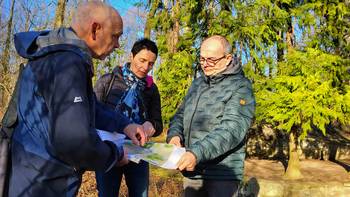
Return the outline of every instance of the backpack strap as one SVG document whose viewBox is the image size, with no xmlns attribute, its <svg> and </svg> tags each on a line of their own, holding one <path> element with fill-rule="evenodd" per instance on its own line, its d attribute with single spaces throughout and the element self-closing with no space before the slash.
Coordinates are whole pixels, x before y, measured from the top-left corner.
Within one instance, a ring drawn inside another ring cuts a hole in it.
<svg viewBox="0 0 350 197">
<path fill-rule="evenodd" d="M 109 82 L 108 88 L 107 89 L 104 94 L 102 98 L 102 102 L 105 103 L 106 103 L 107 99 L 108 96 L 113 85 L 115 78 L 115 74 L 112 73 L 112 76 L 110 81 Z"/>
</svg>

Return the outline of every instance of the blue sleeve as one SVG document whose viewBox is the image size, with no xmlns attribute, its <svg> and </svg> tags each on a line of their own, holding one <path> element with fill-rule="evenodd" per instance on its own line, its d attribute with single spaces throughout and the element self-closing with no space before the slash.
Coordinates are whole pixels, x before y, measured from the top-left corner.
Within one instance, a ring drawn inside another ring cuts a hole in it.
<svg viewBox="0 0 350 197">
<path fill-rule="evenodd" d="M 125 116 L 119 112 L 112 110 L 95 99 L 96 103 L 96 121 L 95 125 L 97 129 L 99 129 L 113 132 L 115 131 L 119 133 L 123 133 L 124 128 L 129 124 L 131 123 L 129 119 Z"/>
<path fill-rule="evenodd" d="M 89 91 L 89 84 L 91 79 L 87 76 L 86 63 L 77 55 L 67 52 L 56 54 L 50 59 L 50 63 L 54 65 L 52 69 L 52 73 L 48 85 L 44 85 L 44 89 L 43 93 L 49 109 L 50 117 L 50 132 L 51 146 L 56 156 L 61 160 L 78 169 L 95 170 L 107 170 L 123 157 L 123 150 L 111 143 L 102 142 L 93 126 L 94 116 L 92 109 L 94 105 L 92 91 Z M 119 126 L 122 127 L 121 123 Z"/>
</svg>

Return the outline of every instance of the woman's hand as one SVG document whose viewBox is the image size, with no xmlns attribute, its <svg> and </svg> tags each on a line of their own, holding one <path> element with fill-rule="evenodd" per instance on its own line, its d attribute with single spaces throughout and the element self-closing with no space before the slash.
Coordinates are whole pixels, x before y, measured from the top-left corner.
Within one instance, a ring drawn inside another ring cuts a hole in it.
<svg viewBox="0 0 350 197">
<path fill-rule="evenodd" d="M 147 142 L 154 134 L 155 132 L 155 130 L 151 122 L 147 121 L 142 124 L 146 137 Z"/>
</svg>

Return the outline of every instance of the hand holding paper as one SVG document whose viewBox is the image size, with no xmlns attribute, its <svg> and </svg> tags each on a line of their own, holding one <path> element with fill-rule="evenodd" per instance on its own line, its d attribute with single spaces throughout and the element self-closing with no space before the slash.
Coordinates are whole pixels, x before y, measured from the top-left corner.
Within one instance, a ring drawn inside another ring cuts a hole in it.
<svg viewBox="0 0 350 197">
<path fill-rule="evenodd" d="M 194 169 L 196 165 L 196 156 L 192 153 L 187 151 L 186 153 L 182 155 L 182 156 L 179 160 L 177 164 L 177 168 L 181 171 L 183 170 L 190 171 L 194 171 Z"/>
<path fill-rule="evenodd" d="M 175 136 L 171 138 L 169 142 L 169 144 L 173 144 L 178 147 L 182 147 L 181 142 L 181 140 L 179 136 Z"/>
<path fill-rule="evenodd" d="M 155 129 L 152 124 L 151 122 L 147 121 L 142 124 L 142 125 L 144 129 L 144 131 L 146 135 L 146 136 L 149 140 L 153 135 L 155 133 Z"/>
<path fill-rule="evenodd" d="M 186 152 L 185 148 L 175 146 L 171 144 L 161 143 L 147 142 L 143 147 L 136 145 L 130 140 L 125 140 L 125 135 L 114 132 L 114 133 L 109 132 L 100 130 L 97 130 L 99 135 L 102 140 L 106 140 L 111 141 L 117 145 L 123 145 L 124 150 L 127 152 L 127 156 L 129 160 L 138 163 L 141 159 L 150 163 L 157 166 L 168 169 L 178 169 L 178 163 L 180 159 Z"/>
</svg>

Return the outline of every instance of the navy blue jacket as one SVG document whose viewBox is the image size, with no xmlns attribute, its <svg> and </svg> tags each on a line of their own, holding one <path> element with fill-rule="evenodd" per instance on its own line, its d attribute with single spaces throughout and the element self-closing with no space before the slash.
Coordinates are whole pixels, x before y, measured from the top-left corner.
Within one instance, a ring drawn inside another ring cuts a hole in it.
<svg viewBox="0 0 350 197">
<path fill-rule="evenodd" d="M 27 32 L 15 34 L 15 44 L 18 54 L 29 60 L 27 65 L 23 71 L 20 83 L 17 112 L 18 112 L 19 123 L 14 132 L 12 142 L 12 162 L 10 180 L 9 196 L 75 196 L 81 183 L 81 176 L 84 170 L 107 170 L 123 157 L 123 150 L 112 143 L 100 141 L 95 128 L 111 131 L 122 131 L 130 122 L 126 117 L 113 111 L 108 111 L 101 105 L 97 103 L 93 92 L 91 79 L 92 75 L 92 60 L 88 49 L 84 42 L 78 38 L 72 30 L 62 28 L 55 31 L 35 32 Z"/>
</svg>

